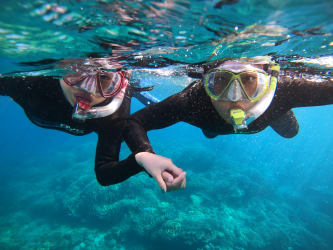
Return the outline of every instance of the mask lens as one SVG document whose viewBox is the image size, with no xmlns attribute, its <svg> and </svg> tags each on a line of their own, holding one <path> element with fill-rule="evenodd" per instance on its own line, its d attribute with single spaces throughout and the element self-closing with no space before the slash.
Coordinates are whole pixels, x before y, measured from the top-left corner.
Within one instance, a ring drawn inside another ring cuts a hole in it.
<svg viewBox="0 0 333 250">
<path fill-rule="evenodd" d="M 104 96 L 110 96 L 114 94 L 121 86 L 121 78 L 120 74 L 116 73 L 105 73 L 105 72 L 100 74 L 100 86 Z"/>
<path fill-rule="evenodd" d="M 254 96 L 256 93 L 257 88 L 258 84 L 258 73 L 256 72 L 245 72 L 240 74 L 240 78 L 244 89 L 249 97 L 254 97 Z"/>
<path fill-rule="evenodd" d="M 221 72 L 218 72 L 212 73 L 210 77 L 209 78 L 209 82 L 208 87 L 211 93 L 212 93 L 216 96 L 220 95 L 226 88 L 232 77 L 232 73 L 225 71 Z"/>
<path fill-rule="evenodd" d="M 86 74 L 72 73 L 65 75 L 64 77 L 64 82 L 69 85 L 72 86 L 79 84 L 86 76 Z"/>
</svg>

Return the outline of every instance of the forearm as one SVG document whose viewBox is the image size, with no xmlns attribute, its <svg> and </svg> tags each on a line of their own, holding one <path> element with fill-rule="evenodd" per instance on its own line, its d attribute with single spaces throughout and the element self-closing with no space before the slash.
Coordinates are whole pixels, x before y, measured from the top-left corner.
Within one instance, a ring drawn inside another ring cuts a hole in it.
<svg viewBox="0 0 333 250">
<path fill-rule="evenodd" d="M 184 98 L 181 97 L 181 93 L 178 93 L 167 98 L 160 102 L 146 107 L 142 109 L 131 115 L 130 119 L 135 121 L 142 126 L 145 131 L 149 131 L 151 130 L 164 128 L 172 125 L 178 122 L 182 119 L 184 111 L 186 111 L 183 102 Z"/>
<path fill-rule="evenodd" d="M 116 184 L 124 181 L 134 175 L 135 175 L 144 170 L 140 165 L 136 162 L 134 154 L 131 154 L 127 159 L 120 161 L 107 161 L 99 160 L 101 161 L 96 160 L 95 165 L 95 169 L 96 177 L 98 181 L 102 186 L 106 186 Z"/>
<path fill-rule="evenodd" d="M 140 152 L 149 152 L 154 153 L 153 149 L 147 136 L 147 133 L 143 126 L 135 120 L 131 118 L 129 118 L 126 123 L 126 124 L 124 128 L 124 139 L 126 143 L 130 149 L 133 154 L 136 154 Z"/>
<path fill-rule="evenodd" d="M 12 98 L 16 101 L 22 98 L 26 98 L 27 96 L 31 96 L 32 94 L 36 95 L 45 95 L 50 88 L 49 87 L 53 88 L 58 84 L 59 80 L 53 77 L 49 76 L 28 76 L 26 77 L 6 77 L 0 78 L 0 95 L 13 97 Z"/>
<path fill-rule="evenodd" d="M 0 95 L 5 96 L 13 96 L 14 93 L 18 91 L 18 81 L 22 81 L 23 79 L 24 78 L 10 77 L 4 77 L 0 78 Z"/>
<path fill-rule="evenodd" d="M 117 122 L 113 123 L 113 126 L 108 126 L 108 132 L 100 132 L 96 151 L 95 164 L 95 169 L 96 177 L 99 183 L 104 186 L 115 184 L 119 183 L 144 170 L 137 162 L 135 158 L 135 154 L 142 151 L 153 151 L 146 147 L 142 147 L 141 140 L 135 137 L 133 138 L 130 136 L 135 136 L 135 134 L 130 135 L 126 135 L 128 131 L 127 120 L 120 120 Z M 124 137 L 127 144 L 133 153 L 126 159 L 119 161 L 119 155 L 121 142 Z"/>
</svg>

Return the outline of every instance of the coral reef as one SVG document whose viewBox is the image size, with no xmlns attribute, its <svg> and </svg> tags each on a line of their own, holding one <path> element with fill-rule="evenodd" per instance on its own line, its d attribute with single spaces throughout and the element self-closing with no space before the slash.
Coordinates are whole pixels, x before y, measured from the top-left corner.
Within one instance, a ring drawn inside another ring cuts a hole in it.
<svg viewBox="0 0 333 250">
<path fill-rule="evenodd" d="M 0 219 L 0 249 L 169 249 L 329 249 L 333 245 L 330 236 L 333 231 L 332 217 L 313 206 L 300 193 L 290 192 L 283 192 L 273 184 L 267 176 L 250 166 L 242 165 L 232 157 L 221 158 L 203 146 L 187 145 L 172 151 L 168 145 L 158 146 L 165 150 L 169 148 L 168 155 L 181 165 L 188 165 L 188 186 L 185 190 L 169 194 L 162 194 L 152 179 L 142 173 L 120 184 L 108 187 L 100 187 L 95 179 L 93 168 L 93 156 L 90 150 L 95 145 L 89 143 L 49 155 L 31 157 L 22 164 L 19 176 L 7 176 L 3 193 L 10 192 L 14 195 L 4 200 L 10 208 L 1 210 Z M 122 157 L 129 153 L 125 148 Z M 311 192 L 323 192 L 317 188 Z"/>
</svg>

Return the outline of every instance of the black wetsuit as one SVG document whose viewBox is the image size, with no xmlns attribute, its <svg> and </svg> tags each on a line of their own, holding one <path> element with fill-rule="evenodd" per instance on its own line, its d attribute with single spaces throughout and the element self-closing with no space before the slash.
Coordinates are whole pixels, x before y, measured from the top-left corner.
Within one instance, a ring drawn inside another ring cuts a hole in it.
<svg viewBox="0 0 333 250">
<path fill-rule="evenodd" d="M 217 135 L 236 134 L 232 125 L 227 123 L 218 113 L 212 104 L 210 98 L 206 93 L 203 85 L 201 81 L 195 81 L 182 91 L 169 97 L 162 101 L 153 105 L 148 106 L 132 115 L 131 119 L 129 132 L 126 136 L 138 136 L 142 144 L 146 146 L 147 151 L 152 151 L 145 131 L 164 128 L 181 121 L 188 123 L 197 127 L 201 128 L 205 135 L 211 138 Z M 270 126 L 281 135 L 285 137 L 293 137 L 288 135 L 295 135 L 298 131 L 298 124 L 294 126 L 297 122 L 291 110 L 292 108 L 333 104 L 333 82 L 328 80 L 324 81 L 310 81 L 303 78 L 294 77 L 286 71 L 282 71 L 280 74 L 276 91 L 272 102 L 266 111 L 249 125 L 247 130 L 240 133 L 256 133 L 261 131 Z M 290 131 L 286 125 L 291 126 L 294 131 Z M 286 119 L 289 122 L 285 123 Z"/>
<path fill-rule="evenodd" d="M 128 86 L 124 100 L 118 110 L 113 114 L 106 117 L 93 119 L 88 119 L 84 122 L 80 122 L 72 119 L 73 108 L 65 98 L 60 85 L 59 80 L 51 77 L 5 77 L 0 79 L 0 95 L 9 96 L 22 107 L 30 120 L 35 124 L 41 127 L 60 130 L 75 135 L 84 135 L 95 131 L 98 135 L 98 139 L 95 162 L 95 170 L 97 179 L 101 185 L 109 185 L 121 182 L 143 170 L 136 162 L 133 154 L 123 161 L 119 162 L 119 153 L 125 127 L 126 119 L 129 115 L 130 111 L 131 97 L 137 94 L 134 87 Z M 142 151 L 141 147 L 136 144 L 135 140 L 131 144 L 131 137 L 127 136 L 129 147 L 135 152 Z"/>
<path fill-rule="evenodd" d="M 0 78 L 0 94 L 12 97 L 23 109 L 32 122 L 42 127 L 62 130 L 73 135 L 82 135 L 95 131 L 98 135 L 98 142 L 96 152 L 95 169 L 97 179 L 101 185 L 109 185 L 121 182 L 143 170 L 137 163 L 134 156 L 138 152 L 153 152 L 146 134 L 148 130 L 164 128 L 180 121 L 186 122 L 202 129 L 209 138 L 219 135 L 235 133 L 232 126 L 224 121 L 215 110 L 200 81 L 194 82 L 181 92 L 169 97 L 161 102 L 147 107 L 137 112 L 128 118 L 130 107 L 130 99 L 133 93 L 129 86 L 126 96 L 120 108 L 113 114 L 107 117 L 88 120 L 82 124 L 72 119 L 72 108 L 65 98 L 60 87 L 59 80 L 49 77 L 8 78 Z M 261 131 L 270 125 L 282 134 L 286 123 L 298 130 L 298 126 L 292 126 L 296 122 L 290 108 L 331 104 L 333 103 L 333 83 L 328 81 L 324 82 L 311 82 L 304 79 L 296 79 L 281 75 L 273 101 L 267 110 L 258 118 L 249 125 L 247 133 L 255 133 Z M 120 144 L 124 138 L 132 153 L 127 159 L 119 161 Z M 286 136 L 290 132 L 287 127 Z"/>
</svg>

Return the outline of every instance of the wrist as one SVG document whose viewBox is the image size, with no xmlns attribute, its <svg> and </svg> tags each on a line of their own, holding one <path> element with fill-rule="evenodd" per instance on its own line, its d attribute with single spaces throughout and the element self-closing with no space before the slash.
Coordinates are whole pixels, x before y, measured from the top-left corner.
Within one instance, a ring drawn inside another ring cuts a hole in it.
<svg viewBox="0 0 333 250">
<path fill-rule="evenodd" d="M 143 163 L 144 157 L 147 153 L 148 152 L 140 152 L 135 154 L 135 159 L 138 164 L 142 167 L 143 167 Z"/>
</svg>

